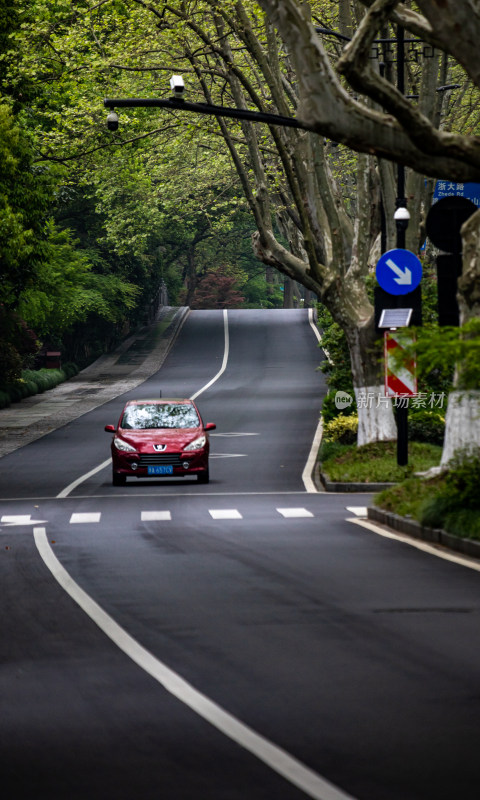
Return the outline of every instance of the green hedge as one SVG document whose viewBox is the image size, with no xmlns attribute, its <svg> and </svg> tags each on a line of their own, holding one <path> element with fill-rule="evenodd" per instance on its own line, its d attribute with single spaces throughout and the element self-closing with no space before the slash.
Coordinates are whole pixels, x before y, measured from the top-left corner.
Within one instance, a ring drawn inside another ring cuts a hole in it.
<svg viewBox="0 0 480 800">
<path fill-rule="evenodd" d="M 0 388 L 0 409 L 8 407 L 13 403 L 21 401 L 23 398 L 37 394 L 53 388 L 77 374 L 79 370 L 75 364 L 68 362 L 60 369 L 23 370 L 20 380 L 10 383 L 2 384 Z"/>
</svg>

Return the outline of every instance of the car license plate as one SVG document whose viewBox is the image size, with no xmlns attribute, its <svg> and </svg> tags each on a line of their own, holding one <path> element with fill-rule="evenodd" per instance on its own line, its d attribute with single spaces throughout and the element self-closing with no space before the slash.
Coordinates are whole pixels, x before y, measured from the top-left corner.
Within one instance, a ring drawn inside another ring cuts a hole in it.
<svg viewBox="0 0 480 800">
<path fill-rule="evenodd" d="M 148 466 L 147 471 L 147 475 L 173 475 L 173 465 L 163 465 L 161 466 Z"/>
</svg>

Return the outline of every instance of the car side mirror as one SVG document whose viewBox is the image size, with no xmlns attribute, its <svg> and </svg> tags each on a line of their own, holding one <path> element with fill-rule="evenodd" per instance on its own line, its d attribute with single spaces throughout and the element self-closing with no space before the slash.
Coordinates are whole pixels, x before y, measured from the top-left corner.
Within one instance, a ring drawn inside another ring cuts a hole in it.
<svg viewBox="0 0 480 800">
<path fill-rule="evenodd" d="M 105 426 L 105 431 L 108 432 L 114 433 L 116 432 L 116 428 L 115 426 L 110 424 Z"/>
<path fill-rule="evenodd" d="M 216 424 L 214 423 L 207 423 L 205 426 L 205 430 L 207 431 L 216 429 Z"/>
</svg>

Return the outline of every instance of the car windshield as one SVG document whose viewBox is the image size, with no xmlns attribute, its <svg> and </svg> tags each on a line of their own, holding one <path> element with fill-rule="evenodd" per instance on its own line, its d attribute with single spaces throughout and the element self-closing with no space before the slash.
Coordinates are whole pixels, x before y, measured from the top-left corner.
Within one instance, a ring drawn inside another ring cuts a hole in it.
<svg viewBox="0 0 480 800">
<path fill-rule="evenodd" d="M 165 428 L 194 428 L 200 426 L 199 418 L 194 406 L 186 403 L 166 403 L 164 404 L 146 403 L 128 406 L 125 410 L 122 419 L 120 427 L 124 429 L 131 429 L 135 430 Z"/>
</svg>

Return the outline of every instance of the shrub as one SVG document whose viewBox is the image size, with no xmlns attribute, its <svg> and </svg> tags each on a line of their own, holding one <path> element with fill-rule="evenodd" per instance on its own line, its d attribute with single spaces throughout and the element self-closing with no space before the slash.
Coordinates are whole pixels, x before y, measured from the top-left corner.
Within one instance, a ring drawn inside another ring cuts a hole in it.
<svg viewBox="0 0 480 800">
<path fill-rule="evenodd" d="M 324 399 L 322 405 L 322 415 L 325 422 L 329 422 L 334 419 L 340 416 L 344 417 L 348 416 L 357 415 L 355 398 L 350 406 L 343 408 L 337 408 L 335 401 L 335 397 L 337 393 L 337 389 L 330 389 Z M 347 392 L 354 398 L 353 387 L 347 387 Z"/>
<path fill-rule="evenodd" d="M 358 419 L 357 413 L 346 416 L 340 415 L 329 421 L 325 425 L 323 431 L 323 439 L 330 441 L 348 445 L 356 443 L 357 439 Z"/>
<path fill-rule="evenodd" d="M 409 438 L 415 441 L 424 442 L 433 444 L 442 445 L 443 443 L 445 428 L 445 418 L 440 414 L 432 410 L 423 410 L 413 411 L 409 414 L 408 427 Z"/>
<path fill-rule="evenodd" d="M 64 372 L 67 379 L 73 377 L 79 373 L 79 369 L 77 365 L 72 362 L 67 362 L 62 365 L 62 371 Z"/>
<path fill-rule="evenodd" d="M 443 484 L 439 491 L 426 499 L 419 509 L 419 519 L 422 524 L 431 527 L 440 527 L 453 534 L 469 538 L 480 538 L 480 494 L 478 489 L 480 480 L 480 449 L 475 449 L 471 451 L 459 453 L 449 464 L 449 470 L 445 476 Z"/>
<path fill-rule="evenodd" d="M 480 482 L 480 448 L 473 448 L 467 452 L 463 451 L 458 453 L 449 463 L 449 470 L 446 476 L 445 487 L 445 492 L 457 498 L 458 506 L 473 509 L 480 509 L 480 494 L 479 490 Z"/>
<path fill-rule="evenodd" d="M 11 403 L 10 397 L 8 393 L 5 391 L 0 390 L 0 409 L 9 407 Z"/>
</svg>

